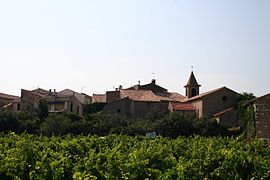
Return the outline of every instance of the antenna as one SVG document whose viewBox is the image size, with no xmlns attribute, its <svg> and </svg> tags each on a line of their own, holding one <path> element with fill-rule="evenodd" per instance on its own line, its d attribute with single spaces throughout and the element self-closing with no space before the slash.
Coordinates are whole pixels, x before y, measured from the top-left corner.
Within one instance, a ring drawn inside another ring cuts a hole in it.
<svg viewBox="0 0 270 180">
<path fill-rule="evenodd" d="M 82 87 L 82 94 L 83 92 L 85 88 L 86 87 Z"/>
<path fill-rule="evenodd" d="M 155 79 L 155 72 L 151 73 L 153 78 L 151 79 Z"/>
</svg>

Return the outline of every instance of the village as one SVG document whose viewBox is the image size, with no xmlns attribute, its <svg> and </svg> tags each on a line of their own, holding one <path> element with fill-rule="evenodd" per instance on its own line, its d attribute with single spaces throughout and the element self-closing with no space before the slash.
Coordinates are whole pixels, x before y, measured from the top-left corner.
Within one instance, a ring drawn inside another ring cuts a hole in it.
<svg viewBox="0 0 270 180">
<path fill-rule="evenodd" d="M 160 111 L 179 112 L 185 117 L 189 117 L 193 116 L 200 118 L 214 119 L 217 123 L 226 128 L 238 128 L 242 126 L 239 117 L 239 113 L 237 109 L 237 102 L 239 93 L 227 87 L 221 87 L 200 94 L 200 85 L 197 81 L 192 70 L 189 78 L 184 86 L 186 94 L 182 95 L 176 92 L 170 92 L 165 88 L 158 85 L 154 78 L 149 84 L 140 84 L 140 82 L 132 87 L 124 88 L 121 85 L 113 91 L 108 91 L 103 94 L 94 94 L 91 96 L 84 93 L 80 93 L 69 89 L 65 89 L 61 91 L 40 89 L 28 90 L 22 89 L 20 97 L 8 94 L 0 93 L 0 107 L 3 111 L 14 112 L 34 112 L 37 107 L 40 100 L 45 100 L 48 105 L 48 112 L 52 113 L 61 112 L 69 112 L 78 114 L 79 116 L 83 116 L 84 107 L 89 104 L 102 103 L 106 104 L 103 109 L 103 112 L 109 114 L 118 114 L 133 118 L 143 117 L 148 113 L 152 111 Z M 270 139 L 270 94 L 267 94 L 253 99 L 245 104 L 245 108 L 253 107 L 255 116 L 255 136 L 259 139 Z"/>
</svg>

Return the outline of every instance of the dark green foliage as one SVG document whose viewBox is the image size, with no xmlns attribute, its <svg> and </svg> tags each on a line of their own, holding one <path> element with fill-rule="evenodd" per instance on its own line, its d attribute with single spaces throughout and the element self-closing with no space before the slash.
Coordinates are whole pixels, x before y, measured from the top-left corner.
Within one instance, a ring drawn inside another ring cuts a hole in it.
<svg viewBox="0 0 270 180">
<path fill-rule="evenodd" d="M 100 113 L 88 114 L 83 118 L 73 113 L 58 113 L 50 114 L 41 124 L 38 117 L 34 114 L 24 112 L 18 113 L 1 112 L 0 115 L 1 131 L 6 132 L 12 131 L 18 133 L 22 133 L 24 132 L 36 134 L 41 133 L 48 136 L 55 135 L 64 135 L 70 133 L 75 135 L 84 134 L 82 135 L 94 134 L 104 136 L 111 134 L 142 135 L 146 135 L 146 133 L 154 132 L 165 137 L 177 138 L 179 136 L 191 136 L 194 134 L 206 136 L 229 136 L 228 131 L 215 122 L 206 119 L 184 118 L 181 113 L 159 113 L 149 114 L 144 118 L 130 118 L 117 114 L 112 115 Z"/>
<path fill-rule="evenodd" d="M 97 113 L 103 110 L 104 106 L 108 103 L 92 103 L 94 104 L 89 104 L 84 107 L 84 109 L 83 114 L 85 115 L 90 114 Z"/>
<path fill-rule="evenodd" d="M 47 118 L 49 113 L 48 110 L 48 106 L 47 101 L 42 99 L 43 100 L 39 100 L 38 107 L 38 109 L 36 109 L 37 115 L 41 122 L 42 122 Z"/>
<path fill-rule="evenodd" d="M 3 179 L 270 179 L 269 166 L 270 168 L 270 149 L 268 145 L 258 141 L 252 141 L 248 144 L 232 138 L 223 138 L 219 137 L 211 138 L 206 138 L 197 136 L 188 138 L 184 137 L 180 137 L 173 139 L 158 137 L 153 140 L 139 136 L 134 137 L 119 135 L 112 135 L 104 137 L 92 136 L 76 136 L 68 135 L 64 137 L 48 137 L 23 134 L 19 136 L 13 133 L 7 134 L 0 134 L 0 178 Z"/>
<path fill-rule="evenodd" d="M 82 119 L 82 117 L 75 113 L 68 112 L 64 112 L 62 113 L 58 113 L 61 114 L 71 120 L 71 122 L 75 122 L 83 120 Z"/>
<path fill-rule="evenodd" d="M 42 134 L 50 136 L 55 135 L 63 135 L 69 133 L 68 130 L 69 129 L 71 125 L 71 121 L 65 116 L 61 114 L 50 114 L 41 125 L 40 130 L 40 131 Z"/>
<path fill-rule="evenodd" d="M 37 133 L 38 130 L 40 125 L 40 121 L 39 121 L 38 117 L 33 114 L 26 112 L 21 112 L 17 113 L 17 114 L 19 122 L 19 128 L 18 132 L 20 133 L 24 133 L 23 132 L 34 134 L 32 133 Z"/>
<path fill-rule="evenodd" d="M 247 93 L 245 92 L 241 94 L 239 94 L 238 99 L 238 103 L 237 107 L 239 114 L 240 121 L 243 127 L 245 135 L 244 135 L 246 139 L 253 139 L 255 136 L 255 121 L 254 110 L 251 102 L 251 104 L 248 102 L 255 98 L 255 96 L 251 93 Z"/>
<path fill-rule="evenodd" d="M 18 117 L 16 113 L 8 112 L 3 111 L 3 112 L 0 113 L 0 130 L 1 132 L 5 132 L 12 131 L 17 132 L 19 128 L 19 122 Z"/>
<path fill-rule="evenodd" d="M 161 119 L 159 121 L 157 124 L 157 130 L 162 136 L 175 138 L 181 135 L 182 136 L 189 136 L 196 132 L 194 132 L 194 128 L 192 122 L 192 120 L 187 118 L 184 118 L 182 114 L 175 112 L 177 113 L 172 113 Z"/>
</svg>

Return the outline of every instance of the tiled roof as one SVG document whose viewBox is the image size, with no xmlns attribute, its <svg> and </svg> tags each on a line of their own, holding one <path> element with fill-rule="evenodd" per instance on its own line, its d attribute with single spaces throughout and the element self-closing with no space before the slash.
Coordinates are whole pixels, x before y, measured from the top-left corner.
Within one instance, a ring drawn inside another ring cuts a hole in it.
<svg viewBox="0 0 270 180">
<path fill-rule="evenodd" d="M 26 93 L 40 97 L 45 97 L 48 95 L 38 93 L 34 91 L 31 91 L 23 89 L 21 91 L 25 93 Z"/>
<path fill-rule="evenodd" d="M 183 100 L 183 102 L 187 102 L 196 100 L 211 94 L 219 91 L 223 89 L 229 89 L 226 87 L 225 86 L 211 91 L 210 91 L 200 94 L 191 98 L 189 98 L 185 97 L 187 98 Z M 228 90 L 232 91 L 234 90 L 230 90 L 230 89 Z"/>
<path fill-rule="evenodd" d="M 226 109 L 220 112 L 213 114 L 213 117 L 218 117 L 224 114 L 225 113 L 229 112 L 235 109 L 232 107 L 227 109 Z"/>
<path fill-rule="evenodd" d="M 10 95 L 8 94 L 0 93 L 0 98 L 11 100 L 17 99 L 19 97 L 17 96 Z"/>
<path fill-rule="evenodd" d="M 193 73 L 193 71 L 192 71 L 187 83 L 188 84 L 184 87 L 191 86 L 200 86 L 197 82 L 197 81 Z"/>
<path fill-rule="evenodd" d="M 182 95 L 178 93 L 172 92 L 168 92 L 167 95 L 167 97 L 173 100 L 174 101 L 179 101 L 180 102 L 184 100 L 185 96 Z"/>
<path fill-rule="evenodd" d="M 195 110 L 194 106 L 192 104 L 188 103 L 172 103 L 173 110 L 180 111 L 190 111 Z"/>
<path fill-rule="evenodd" d="M 268 96 L 270 96 L 270 93 L 264 95 L 263 96 L 257 97 L 251 100 L 244 104 L 244 106 L 250 105 L 250 104 L 255 102 L 256 101 L 264 98 Z"/>
<path fill-rule="evenodd" d="M 79 101 L 80 103 L 85 104 L 86 99 L 85 101 L 86 96 L 85 95 L 74 91 L 69 89 L 65 89 L 57 93 L 59 95 L 67 95 L 72 96 L 72 95 L 76 96 L 76 97 Z"/>
<path fill-rule="evenodd" d="M 11 102 L 13 103 L 20 103 L 21 102 L 21 98 L 19 97 L 18 97 Z"/>
<path fill-rule="evenodd" d="M 171 101 L 171 99 L 169 98 L 156 95 L 150 90 L 121 90 L 121 91 L 125 97 L 129 97 L 128 98 L 133 100 L 136 101 L 151 101 L 155 102 L 166 101 Z"/>
<path fill-rule="evenodd" d="M 49 91 L 45 90 L 41 88 L 36 89 L 31 91 L 33 92 L 45 95 L 49 94 Z"/>
<path fill-rule="evenodd" d="M 158 89 L 158 91 L 165 92 L 163 91 L 167 92 L 168 90 L 156 84 L 156 80 L 154 78 L 151 83 L 146 84 L 142 85 L 138 84 L 124 90 L 153 90 L 153 88 Z"/>
</svg>

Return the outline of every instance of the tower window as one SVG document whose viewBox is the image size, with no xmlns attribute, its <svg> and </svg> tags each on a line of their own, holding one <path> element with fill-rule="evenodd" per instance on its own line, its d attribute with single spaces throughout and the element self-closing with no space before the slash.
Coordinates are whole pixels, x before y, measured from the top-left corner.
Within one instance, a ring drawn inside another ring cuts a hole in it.
<svg viewBox="0 0 270 180">
<path fill-rule="evenodd" d="M 192 93 L 191 91 L 192 97 L 193 97 L 197 95 L 197 90 L 194 88 L 192 88 Z"/>
<path fill-rule="evenodd" d="M 70 108 L 70 112 L 73 112 L 73 103 L 71 103 Z"/>
<path fill-rule="evenodd" d="M 79 106 L 77 106 L 77 114 L 79 114 L 79 110 L 80 110 Z"/>
<path fill-rule="evenodd" d="M 223 96 L 222 99 L 222 100 L 225 104 L 227 101 L 227 96 Z"/>
</svg>

